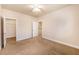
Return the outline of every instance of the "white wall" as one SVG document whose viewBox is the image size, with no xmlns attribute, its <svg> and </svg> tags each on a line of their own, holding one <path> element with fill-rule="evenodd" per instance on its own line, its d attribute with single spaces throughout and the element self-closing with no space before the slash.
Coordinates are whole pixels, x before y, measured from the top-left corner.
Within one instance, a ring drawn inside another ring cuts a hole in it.
<svg viewBox="0 0 79 59">
<path fill-rule="evenodd" d="M 39 20 L 43 22 L 42 25 L 42 33 L 44 38 L 54 41 L 61 42 L 65 44 L 67 44 L 71 46 L 78 47 L 79 49 L 79 5 L 72 5 L 61 9 L 48 14 L 44 16 L 39 18 Z"/>
<path fill-rule="evenodd" d="M 16 39 L 17 41 L 25 39 L 33 37 L 32 36 L 32 21 L 37 20 L 35 18 L 24 14 L 12 11 L 10 10 L 4 9 L 2 10 L 3 12 L 3 17 L 5 18 L 9 18 L 16 19 Z"/>
<path fill-rule="evenodd" d="M 16 20 L 14 19 L 6 19 L 6 36 L 7 38 L 16 37 Z"/>
</svg>

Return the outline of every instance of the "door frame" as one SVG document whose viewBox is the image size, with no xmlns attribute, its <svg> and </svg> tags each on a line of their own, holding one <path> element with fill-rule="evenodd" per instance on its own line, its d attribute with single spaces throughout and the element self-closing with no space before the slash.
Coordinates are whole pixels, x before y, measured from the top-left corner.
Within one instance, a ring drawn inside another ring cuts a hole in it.
<svg viewBox="0 0 79 59">
<path fill-rule="evenodd" d="M 6 47 L 6 39 L 7 41 L 6 34 L 6 19 L 15 19 L 16 22 L 16 19 L 14 18 L 9 18 L 1 17 L 1 49 Z M 15 25 L 16 25 L 16 24 L 15 23 Z"/>
<path fill-rule="evenodd" d="M 6 20 L 9 19 L 15 20 L 15 26 L 16 26 L 16 19 L 14 18 L 6 18 L 8 17 L 4 18 L 4 37 L 5 35 L 4 40 L 4 48 L 5 48 L 7 44 L 7 41 L 6 32 L 7 34 L 6 29 Z M 15 27 L 15 31 L 16 31 L 16 27 Z M 16 34 L 15 35 L 16 37 Z"/>
</svg>

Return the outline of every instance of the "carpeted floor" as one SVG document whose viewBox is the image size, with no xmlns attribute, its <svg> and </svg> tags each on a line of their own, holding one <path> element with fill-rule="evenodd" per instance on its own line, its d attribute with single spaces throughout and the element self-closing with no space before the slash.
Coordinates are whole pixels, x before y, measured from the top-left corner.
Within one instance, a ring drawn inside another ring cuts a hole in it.
<svg viewBox="0 0 79 59">
<path fill-rule="evenodd" d="M 7 39 L 7 44 L 6 48 L 2 49 L 0 52 L 1 55 L 55 55 L 60 53 L 57 53 L 57 52 L 53 50 L 53 43 L 52 43 L 49 41 L 39 37 L 35 37 L 37 38 L 23 40 L 18 42 L 17 43 L 15 38 L 13 38 Z"/>
</svg>

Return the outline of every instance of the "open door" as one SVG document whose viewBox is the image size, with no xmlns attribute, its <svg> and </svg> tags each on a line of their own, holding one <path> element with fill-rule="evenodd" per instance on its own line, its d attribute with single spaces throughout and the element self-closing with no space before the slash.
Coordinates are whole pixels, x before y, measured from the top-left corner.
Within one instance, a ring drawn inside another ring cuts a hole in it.
<svg viewBox="0 0 79 59">
<path fill-rule="evenodd" d="M 0 34 L 1 38 L 1 48 L 5 48 L 6 46 L 6 37 L 5 24 L 5 20 L 2 16 L 1 18 L 0 23 L 1 28 L 0 26 L 1 30 Z"/>
<path fill-rule="evenodd" d="M 38 26 L 38 35 L 41 39 L 42 37 L 42 22 L 37 22 L 39 23 Z"/>
</svg>

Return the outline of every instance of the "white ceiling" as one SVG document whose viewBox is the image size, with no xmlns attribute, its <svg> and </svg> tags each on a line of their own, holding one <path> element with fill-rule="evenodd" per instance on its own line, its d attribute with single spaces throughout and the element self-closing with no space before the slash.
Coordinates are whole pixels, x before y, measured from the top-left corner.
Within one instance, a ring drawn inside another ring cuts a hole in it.
<svg viewBox="0 0 79 59">
<path fill-rule="evenodd" d="M 19 12 L 30 15 L 30 16 L 39 17 L 44 15 L 48 13 L 59 9 L 65 7 L 70 5 L 64 4 L 41 4 L 43 5 L 40 4 L 41 7 L 42 5 L 41 12 L 36 13 L 32 12 L 32 10 L 31 5 L 33 4 L 3 4 L 2 6 L 3 8 L 8 9 Z"/>
</svg>

